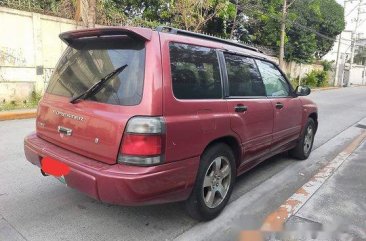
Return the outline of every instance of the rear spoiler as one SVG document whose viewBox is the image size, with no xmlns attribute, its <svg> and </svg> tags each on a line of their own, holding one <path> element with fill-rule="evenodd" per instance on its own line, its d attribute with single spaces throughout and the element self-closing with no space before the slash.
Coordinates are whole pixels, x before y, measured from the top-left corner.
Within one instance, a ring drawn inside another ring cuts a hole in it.
<svg viewBox="0 0 366 241">
<path fill-rule="evenodd" d="M 74 40 L 85 38 L 97 37 L 108 36 L 128 36 L 132 38 L 147 41 L 151 40 L 152 34 L 152 30 L 147 28 L 127 27 L 111 27 L 107 28 L 98 28 L 79 30 L 70 31 L 59 34 L 60 39 L 68 45 L 72 44 Z"/>
</svg>

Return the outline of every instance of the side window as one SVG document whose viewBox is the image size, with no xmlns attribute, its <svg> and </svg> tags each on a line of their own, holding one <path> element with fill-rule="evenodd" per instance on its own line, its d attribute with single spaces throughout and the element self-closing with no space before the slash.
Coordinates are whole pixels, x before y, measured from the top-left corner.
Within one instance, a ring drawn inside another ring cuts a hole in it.
<svg viewBox="0 0 366 241">
<path fill-rule="evenodd" d="M 252 97 L 257 96 L 266 96 L 265 89 L 260 75 L 253 59 L 241 56 L 225 54 L 225 59 L 227 70 L 228 79 L 229 87 L 229 95 L 232 96 Z"/>
<path fill-rule="evenodd" d="M 263 61 L 257 60 L 257 64 L 263 80 L 265 87 L 267 95 L 267 96 L 272 97 L 286 97 L 290 95 L 290 89 L 289 85 L 279 70 L 271 63 Z"/>
<path fill-rule="evenodd" d="M 172 78 L 173 92 L 176 98 L 181 99 L 218 99 L 222 98 L 222 90 L 221 79 L 217 55 L 215 50 L 208 48 L 186 44 L 174 43 L 170 43 L 170 50 L 171 72 Z"/>
</svg>

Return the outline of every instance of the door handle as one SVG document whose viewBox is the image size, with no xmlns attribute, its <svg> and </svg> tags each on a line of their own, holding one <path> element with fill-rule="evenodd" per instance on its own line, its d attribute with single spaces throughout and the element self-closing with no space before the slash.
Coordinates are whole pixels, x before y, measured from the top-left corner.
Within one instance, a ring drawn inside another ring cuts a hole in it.
<svg viewBox="0 0 366 241">
<path fill-rule="evenodd" d="M 58 132 L 65 135 L 70 136 L 71 136 L 72 132 L 72 129 L 66 128 L 67 127 L 58 126 Z"/>
<path fill-rule="evenodd" d="M 248 107 L 243 105 L 238 105 L 234 107 L 235 112 L 242 113 L 247 111 L 248 109 Z"/>
<path fill-rule="evenodd" d="M 276 104 L 276 109 L 280 109 L 284 108 L 284 104 L 280 102 L 279 102 L 277 103 Z"/>
</svg>

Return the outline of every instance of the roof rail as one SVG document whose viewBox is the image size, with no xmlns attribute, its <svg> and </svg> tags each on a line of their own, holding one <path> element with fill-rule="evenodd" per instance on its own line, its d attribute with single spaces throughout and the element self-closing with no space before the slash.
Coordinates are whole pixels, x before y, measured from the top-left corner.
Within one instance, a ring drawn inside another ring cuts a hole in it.
<svg viewBox="0 0 366 241">
<path fill-rule="evenodd" d="M 155 31 L 174 34 L 183 35 L 191 37 L 195 37 L 207 40 L 209 40 L 226 44 L 238 47 L 243 48 L 257 52 L 263 53 L 263 52 L 256 48 L 247 45 L 232 41 L 219 38 L 214 36 L 210 36 L 205 34 L 197 33 L 189 31 L 179 29 L 170 27 L 168 26 L 158 26 Z"/>
</svg>

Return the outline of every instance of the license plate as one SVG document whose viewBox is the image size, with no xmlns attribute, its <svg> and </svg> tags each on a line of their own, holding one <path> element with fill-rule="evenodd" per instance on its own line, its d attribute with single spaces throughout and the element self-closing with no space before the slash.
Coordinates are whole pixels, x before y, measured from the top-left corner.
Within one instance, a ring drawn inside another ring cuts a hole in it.
<svg viewBox="0 0 366 241">
<path fill-rule="evenodd" d="M 64 176 L 59 176 L 61 177 L 56 177 L 60 182 L 66 185 L 67 185 L 66 181 Z"/>
</svg>

